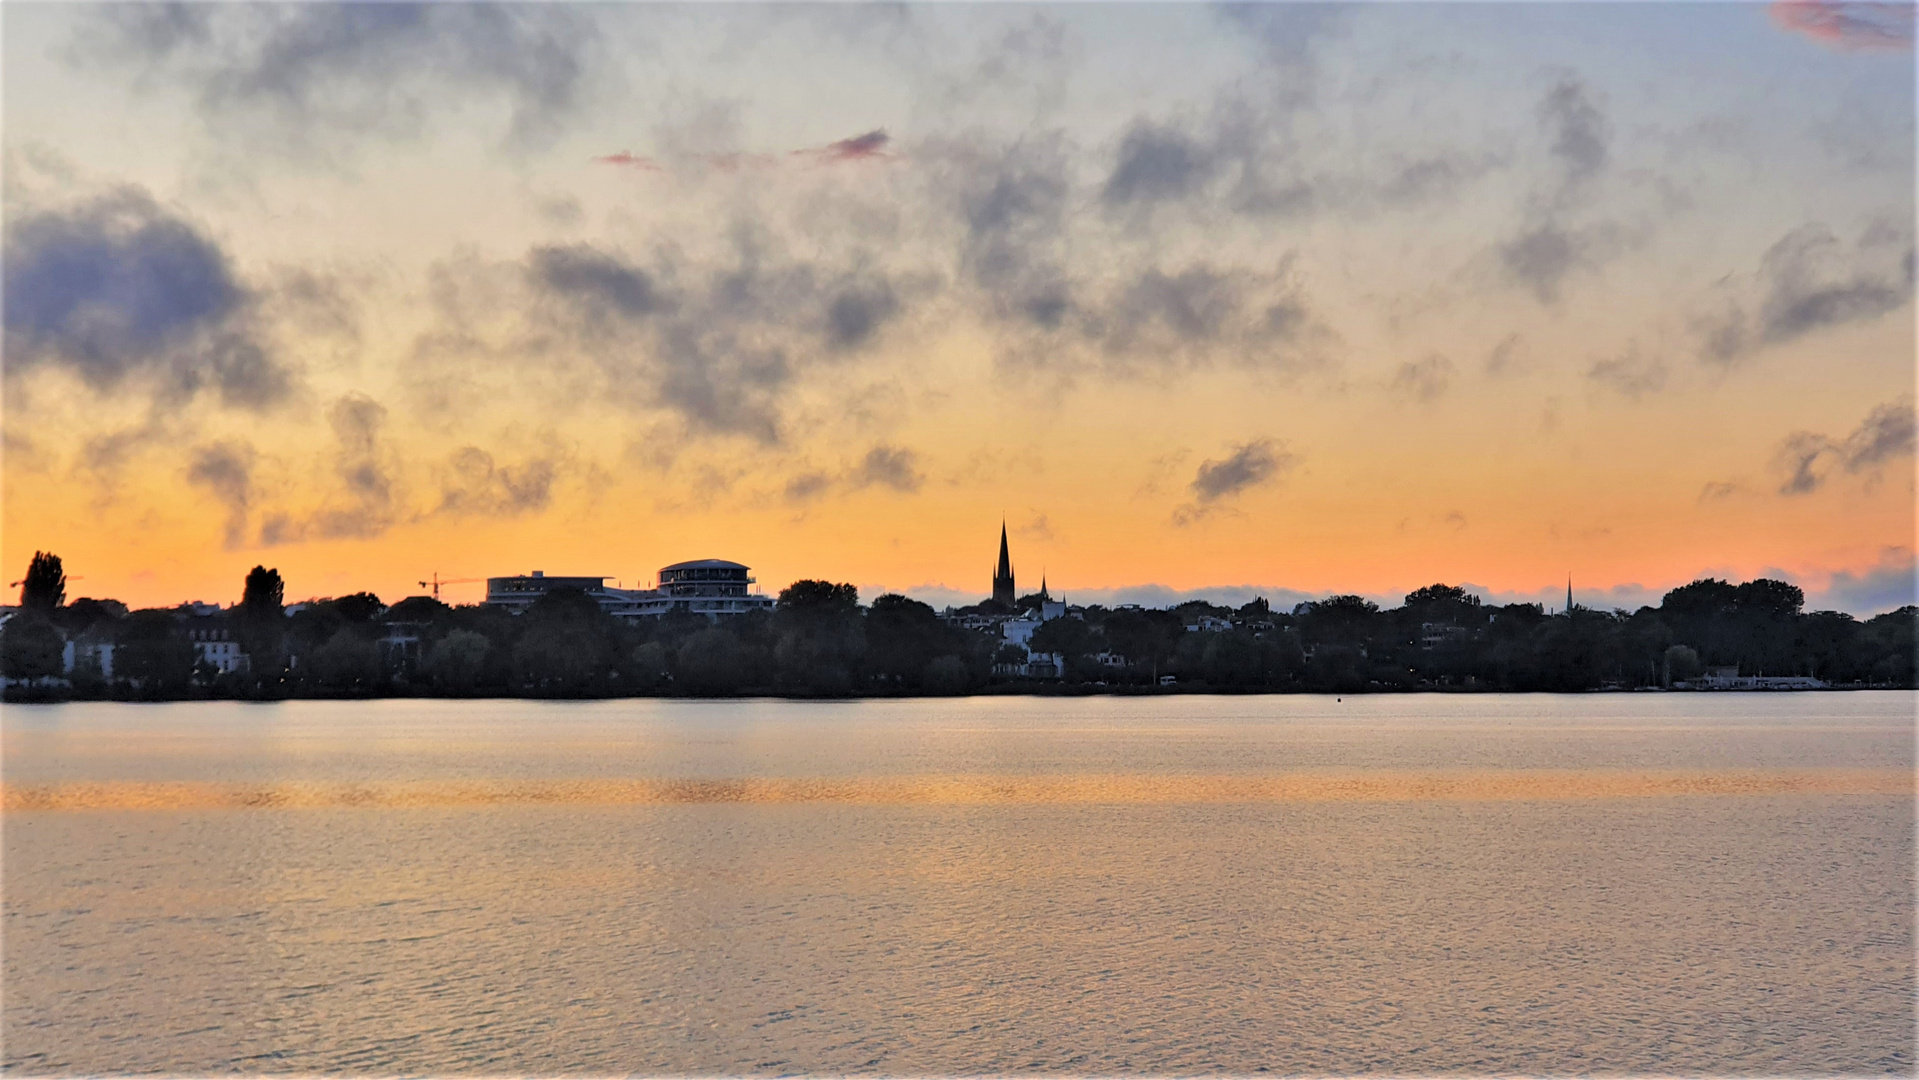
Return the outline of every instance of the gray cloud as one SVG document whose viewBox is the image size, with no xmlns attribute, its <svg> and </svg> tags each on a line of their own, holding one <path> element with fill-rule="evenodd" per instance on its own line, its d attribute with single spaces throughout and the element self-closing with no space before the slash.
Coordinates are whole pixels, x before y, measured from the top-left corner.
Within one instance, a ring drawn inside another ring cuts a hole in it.
<svg viewBox="0 0 1919 1080">
<path fill-rule="evenodd" d="M 1501 340 L 1488 354 L 1484 366 L 1487 375 L 1495 378 L 1522 371 L 1528 366 L 1522 339 L 1519 334 L 1513 333 Z"/>
<path fill-rule="evenodd" d="M 1760 349 L 1794 340 L 1824 328 L 1871 320 L 1906 305 L 1914 294 L 1914 257 L 1911 231 L 1906 227 L 1870 226 L 1855 245 L 1844 244 L 1825 224 L 1813 223 L 1794 228 L 1763 255 L 1758 270 L 1744 285 L 1745 297 L 1731 299 L 1721 314 L 1701 321 L 1703 359 L 1723 365 L 1736 362 Z"/>
<path fill-rule="evenodd" d="M 1582 82 L 1570 76 L 1563 78 L 1548 91 L 1539 109 L 1541 122 L 1551 139 L 1550 151 L 1564 171 L 1564 181 L 1569 188 L 1585 184 L 1603 171 L 1609 160 L 1612 133 L 1610 124 Z"/>
<path fill-rule="evenodd" d="M 449 458 L 441 484 L 440 500 L 436 512 L 454 515 L 501 517 L 540 512 L 548 506 L 557 474 L 557 463 L 549 457 L 535 457 L 514 465 L 498 464 L 491 453 L 474 446 L 465 446 L 454 452 Z"/>
<path fill-rule="evenodd" d="M 101 9 L 69 51 L 85 63 L 131 62 L 139 71 L 164 70 L 191 88 L 214 133 L 245 140 L 248 147 L 310 152 L 374 135 L 392 138 L 417 135 L 436 112 L 469 109 L 475 102 L 502 107 L 507 116 L 503 138 L 512 147 L 550 143 L 581 105 L 597 72 L 598 35 L 590 13 L 560 5 L 364 3 L 318 3 L 294 5 L 112 5 Z"/>
<path fill-rule="evenodd" d="M 996 148 L 961 147 L 948 154 L 954 164 L 942 180 L 962 227 L 960 263 L 963 276 L 983 292 L 995 316 L 1009 323 L 1051 330 L 1061 326 L 1074 309 L 1074 293 L 1063 268 L 1067 253 L 1066 221 L 1071 182 L 1063 139 L 1056 134 Z"/>
<path fill-rule="evenodd" d="M 1835 466 L 1849 474 L 1872 473 L 1894 459 L 1913 455 L 1915 448 L 1915 418 L 1913 398 L 1907 397 L 1875 407 L 1853 432 L 1837 440 L 1820 433 L 1800 431 L 1788 435 L 1774 452 L 1773 467 L 1783 478 L 1778 490 L 1781 495 L 1803 495 L 1817 491 L 1828 481 Z"/>
<path fill-rule="evenodd" d="M 1774 466 L 1785 477 L 1778 490 L 1781 495 L 1809 494 L 1823 485 L 1825 477 L 1820 467 L 1822 460 L 1835 451 L 1831 441 L 1824 436 L 1809 432 L 1795 432 L 1783 440 L 1775 453 Z"/>
<path fill-rule="evenodd" d="M 1610 160 L 1611 124 L 1581 80 L 1565 75 L 1547 90 L 1538 107 L 1540 130 L 1558 170 L 1555 178 L 1535 189 L 1525 223 L 1513 237 L 1496 245 L 1494 252 L 1511 281 L 1530 290 L 1541 304 L 1555 304 L 1561 297 L 1568 278 L 1578 271 L 1595 269 L 1617 251 L 1616 229 L 1606 223 L 1579 225 L 1572 220 L 1572 211 L 1588 200 L 1591 185 L 1605 172 Z"/>
<path fill-rule="evenodd" d="M 800 503 L 808 502 L 826 493 L 832 485 L 832 478 L 822 472 L 812 471 L 792 478 L 785 486 L 784 496 L 789 502 Z"/>
<path fill-rule="evenodd" d="M 1875 468 L 1896 457 L 1913 455 L 1915 447 L 1915 415 L 1913 398 L 1909 398 L 1877 406 L 1846 439 L 1841 448 L 1846 471 L 1855 473 Z"/>
<path fill-rule="evenodd" d="M 1199 467 L 1190 488 L 1200 503 L 1207 504 L 1236 495 L 1250 488 L 1258 486 L 1292 469 L 1297 463 L 1297 458 L 1285 449 L 1284 445 L 1271 439 L 1261 439 L 1237 446 L 1225 459 L 1204 461 Z"/>
<path fill-rule="evenodd" d="M 187 472 L 188 482 L 206 489 L 224 506 L 227 514 L 224 529 L 224 546 L 230 551 L 244 545 L 253 496 L 252 473 L 254 449 L 243 442 L 219 441 L 193 450 Z"/>
<path fill-rule="evenodd" d="M 863 260 L 839 266 L 788 259 L 755 233 L 738 233 L 731 265 L 701 267 L 664 253 L 645 266 L 618 252 L 585 246 L 536 249 L 528 255 L 525 275 L 544 347 L 563 346 L 587 360 L 617 393 L 635 395 L 672 410 L 702 431 L 745 435 L 768 443 L 780 440 L 779 394 L 807 365 L 856 351 L 874 342 L 905 310 L 908 296 L 901 283 Z"/>
<path fill-rule="evenodd" d="M 1576 230 L 1567 228 L 1554 218 L 1547 218 L 1533 223 L 1495 249 L 1503 267 L 1515 282 L 1531 290 L 1542 304 L 1552 304 L 1560 298 L 1565 281 L 1574 271 L 1595 265 L 1592 239 Z"/>
<path fill-rule="evenodd" d="M 167 213 L 139 188 L 124 188 L 72 208 L 31 213 L 8 225 L 5 246 L 5 342 L 11 371 L 52 365 L 69 369 L 97 390 L 112 391 L 131 381 L 143 381 L 164 398 L 187 398 L 203 390 L 216 391 L 225 404 L 257 410 L 285 398 L 293 377 L 266 345 L 255 327 L 255 296 L 235 275 L 225 251 L 187 222 Z"/>
<path fill-rule="evenodd" d="M 1396 371 L 1391 386 L 1394 393 L 1404 399 L 1421 403 L 1430 403 L 1442 396 L 1450 385 L 1455 371 L 1454 366 L 1446 356 L 1435 353 L 1420 360 L 1402 363 Z"/>
<path fill-rule="evenodd" d="M 1661 358 L 1644 356 L 1635 344 L 1618 356 L 1597 360 L 1588 368 L 1587 379 L 1605 386 L 1629 398 L 1637 400 L 1664 389 L 1668 376 L 1668 367 Z"/>
<path fill-rule="evenodd" d="M 1138 121 L 1130 128 L 1122 139 L 1115 165 L 1102 190 L 1102 199 L 1113 206 L 1181 198 L 1193 193 L 1210 180 L 1219 165 L 1214 153 L 1177 127 Z"/>
<path fill-rule="evenodd" d="M 883 486 L 902 493 L 917 492 L 925 479 L 917 466 L 917 456 L 913 450 L 883 445 L 873 447 L 848 478 L 853 487 Z"/>
</svg>

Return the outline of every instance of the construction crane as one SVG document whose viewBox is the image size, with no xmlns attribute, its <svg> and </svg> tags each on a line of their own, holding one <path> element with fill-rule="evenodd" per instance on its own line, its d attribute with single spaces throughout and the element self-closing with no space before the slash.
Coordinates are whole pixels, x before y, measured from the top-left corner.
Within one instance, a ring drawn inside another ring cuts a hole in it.
<svg viewBox="0 0 1919 1080">
<path fill-rule="evenodd" d="M 417 583 L 422 587 L 430 587 L 434 599 L 439 599 L 441 586 L 451 584 L 472 583 L 486 580 L 481 578 L 439 579 L 436 571 L 430 580 L 421 580 Z"/>
</svg>

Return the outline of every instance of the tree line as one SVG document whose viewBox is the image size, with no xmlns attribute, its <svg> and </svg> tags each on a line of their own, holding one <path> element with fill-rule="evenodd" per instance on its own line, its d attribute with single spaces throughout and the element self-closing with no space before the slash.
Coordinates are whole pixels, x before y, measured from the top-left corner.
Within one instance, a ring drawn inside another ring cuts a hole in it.
<svg viewBox="0 0 1919 1080">
<path fill-rule="evenodd" d="M 537 697 L 956 694 L 994 691 L 1160 689 L 1168 681 L 1185 690 L 1357 692 L 1429 689 L 1559 691 L 1667 686 L 1718 668 L 1749 675 L 1806 675 L 1836 685 L 1915 686 L 1914 606 L 1862 621 L 1834 611 L 1805 612 L 1802 590 L 1783 581 L 1695 581 L 1634 612 L 1579 609 L 1548 615 L 1539 604 L 1489 605 L 1457 586 L 1433 585 L 1407 595 L 1401 607 L 1385 610 L 1360 597 L 1341 594 L 1278 613 L 1261 599 L 1234 609 L 1195 601 L 1165 610 L 1090 606 L 1039 624 L 1026 647 L 1004 642 L 989 618 L 975 630 L 905 596 L 888 594 L 862 606 L 853 585 L 804 579 L 783 590 L 774 609 L 715 620 L 684 612 L 630 623 L 608 615 L 584 592 L 556 588 L 518 615 L 487 605 L 452 606 L 421 595 L 387 606 L 370 592 L 312 601 L 288 613 L 279 572 L 256 566 L 246 577 L 240 603 L 213 616 L 182 609 L 129 610 L 117 601 L 83 598 L 68 604 L 59 558 L 37 552 L 22 585 L 20 608 L 0 632 L 0 654 L 11 697 L 242 698 L 412 695 Z M 223 670 L 204 643 L 224 640 L 249 658 L 243 670 Z M 1034 682 L 1023 665 L 1035 652 L 1059 657 L 1057 678 Z M 1008 615 L 1036 607 L 1039 597 L 1026 597 L 1007 610 L 988 602 L 955 614 Z M 111 672 L 98 656 L 111 645 Z"/>
</svg>

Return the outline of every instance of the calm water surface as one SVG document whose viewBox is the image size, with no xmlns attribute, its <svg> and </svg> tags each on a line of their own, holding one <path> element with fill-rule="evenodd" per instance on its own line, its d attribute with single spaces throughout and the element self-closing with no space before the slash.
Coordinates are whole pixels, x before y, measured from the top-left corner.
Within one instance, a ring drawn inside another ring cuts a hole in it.
<svg viewBox="0 0 1919 1080">
<path fill-rule="evenodd" d="M 1006 699 L 847 703 L 415 702 L 12 706 L 0 718 L 4 845 L 0 1062 L 10 1074 L 1439 1074 L 1911 1074 L 1915 1068 L 1914 694 Z"/>
</svg>

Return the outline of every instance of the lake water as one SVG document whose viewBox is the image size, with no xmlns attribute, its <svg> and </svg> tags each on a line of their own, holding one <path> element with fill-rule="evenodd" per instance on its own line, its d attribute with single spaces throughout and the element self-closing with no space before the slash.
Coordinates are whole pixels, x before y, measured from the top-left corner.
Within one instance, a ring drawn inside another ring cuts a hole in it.
<svg viewBox="0 0 1919 1080">
<path fill-rule="evenodd" d="M 1914 694 L 1033 698 L 864 702 L 322 702 L 8 707 L 0 719 L 4 813 L 3 1065 L 10 1074 L 1570 1074 L 1907 1074 L 1915 1070 Z"/>
</svg>

